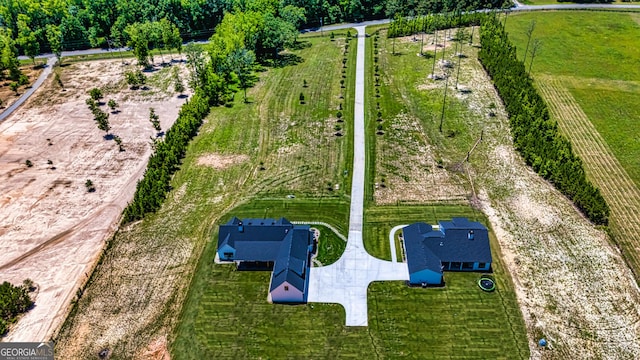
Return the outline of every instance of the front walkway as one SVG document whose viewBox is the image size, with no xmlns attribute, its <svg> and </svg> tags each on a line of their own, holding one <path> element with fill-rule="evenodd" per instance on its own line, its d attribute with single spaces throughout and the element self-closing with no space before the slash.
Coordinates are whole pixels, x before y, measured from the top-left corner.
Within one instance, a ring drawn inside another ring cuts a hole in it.
<svg viewBox="0 0 640 360">
<path fill-rule="evenodd" d="M 309 281 L 308 302 L 335 303 L 341 304 L 345 309 L 347 326 L 368 326 L 367 301 L 367 290 L 370 282 L 377 281 L 409 280 L 408 266 L 404 263 L 384 261 L 369 255 L 364 248 L 362 235 L 365 176 L 364 78 L 365 72 L 365 26 L 356 27 L 358 35 L 356 69 L 354 124 L 354 156 L 349 229 L 347 245 L 344 253 L 340 259 L 332 265 L 310 269 Z"/>
</svg>

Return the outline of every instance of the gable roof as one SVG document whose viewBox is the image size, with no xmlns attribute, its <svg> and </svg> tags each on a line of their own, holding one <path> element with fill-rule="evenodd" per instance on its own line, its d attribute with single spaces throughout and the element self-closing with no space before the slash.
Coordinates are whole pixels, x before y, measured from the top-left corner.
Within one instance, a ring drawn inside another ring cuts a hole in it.
<svg viewBox="0 0 640 360">
<path fill-rule="evenodd" d="M 270 291 L 272 291 L 286 281 L 300 291 L 304 293 L 306 279 L 308 272 L 308 254 L 310 242 L 309 225 L 304 226 L 297 226 L 284 238 L 273 270 Z"/>
<path fill-rule="evenodd" d="M 227 244 L 236 250 L 235 258 L 239 260 L 250 261 L 275 261 L 278 255 L 278 250 L 283 239 L 294 227 L 286 218 L 274 219 L 253 219 L 249 218 L 241 220 L 234 216 L 227 224 L 220 225 L 218 239 L 218 249 Z"/>
<path fill-rule="evenodd" d="M 472 222 L 464 218 L 453 218 L 452 221 L 439 221 L 440 231 L 434 231 L 432 226 L 422 222 L 411 224 L 403 229 L 403 235 L 409 272 L 413 273 L 427 269 L 441 273 L 441 262 L 473 262 L 488 263 L 492 261 L 487 228 L 477 222 Z M 473 230 L 473 239 L 469 239 L 469 232 Z"/>
<path fill-rule="evenodd" d="M 407 263 L 409 269 L 409 273 L 413 273 L 427 269 L 438 273 L 442 273 L 441 263 L 440 258 L 427 247 L 424 246 L 423 239 L 423 234 L 433 232 L 432 226 L 422 222 L 415 223 L 403 228 L 403 237 L 406 251 Z"/>
</svg>

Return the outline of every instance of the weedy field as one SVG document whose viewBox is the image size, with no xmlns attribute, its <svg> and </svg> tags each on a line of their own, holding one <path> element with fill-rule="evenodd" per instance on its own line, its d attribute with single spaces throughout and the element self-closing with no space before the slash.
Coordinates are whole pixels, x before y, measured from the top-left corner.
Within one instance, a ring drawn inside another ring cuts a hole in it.
<svg viewBox="0 0 640 360">
<path fill-rule="evenodd" d="M 495 233 L 508 270 L 514 280 L 516 292 L 526 323 L 532 358 L 570 358 L 579 353 L 581 357 L 622 358 L 636 357 L 640 352 L 637 327 L 639 303 L 638 291 L 631 273 L 616 249 L 611 246 L 607 234 L 584 219 L 571 203 L 527 167 L 513 148 L 507 118 L 497 94 L 476 58 L 477 48 L 467 44 L 455 51 L 456 30 L 448 33 L 438 31 L 436 73 L 443 76 L 442 57 L 449 62 L 449 79 L 432 80 L 434 35 L 426 35 L 423 42 L 420 35 L 384 40 L 380 46 L 380 66 L 388 64 L 380 75 L 383 85 L 380 94 L 382 109 L 392 128 L 398 114 L 419 119 L 417 128 L 432 145 L 435 158 L 442 158 L 441 166 L 447 171 L 450 180 L 462 185 L 471 204 L 487 216 Z M 385 133 L 377 137 L 388 141 L 401 141 L 407 152 L 414 148 L 410 141 L 396 140 Z M 551 343 L 546 351 L 535 344 L 542 336 Z M 471 154 L 468 162 L 462 160 L 481 135 L 482 139 Z M 447 95 L 445 111 L 441 117 L 446 83 Z M 457 90 L 456 85 L 458 59 L 461 65 Z M 421 43 L 428 56 L 419 56 Z M 423 169 L 422 178 L 429 179 L 428 169 Z M 375 152 L 385 151 L 377 141 Z M 385 169 L 376 165 L 376 176 Z M 458 58 L 456 52 L 462 52 L 465 56 Z M 393 183 L 383 191 L 393 190 Z M 404 168 L 416 165 L 409 161 Z M 509 22 L 518 17 L 510 15 Z M 440 132 L 440 118 L 444 123 Z"/>
<path fill-rule="evenodd" d="M 637 160 L 640 156 L 640 129 L 637 125 L 640 121 L 640 68 L 637 64 L 640 53 L 640 16 L 635 13 L 562 12 L 558 13 L 546 13 L 524 14 L 510 18 L 508 24 L 510 34 L 523 57 L 527 42 L 526 30 L 533 20 L 537 22 L 532 37 L 542 41 L 542 47 L 534 59 L 533 76 L 561 129 L 570 139 L 576 151 L 585 162 L 589 177 L 602 191 L 611 209 L 611 226 L 613 237 L 638 278 L 640 266 L 640 164 Z"/>
</svg>

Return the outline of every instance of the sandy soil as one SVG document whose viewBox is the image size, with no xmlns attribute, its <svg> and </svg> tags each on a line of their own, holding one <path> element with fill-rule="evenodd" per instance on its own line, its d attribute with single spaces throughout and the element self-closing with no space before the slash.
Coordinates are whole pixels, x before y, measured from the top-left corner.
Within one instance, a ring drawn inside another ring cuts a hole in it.
<svg viewBox="0 0 640 360">
<path fill-rule="evenodd" d="M 496 93 L 475 59 L 473 69 L 465 74 L 463 83 L 474 91 L 462 96 L 469 107 L 488 120 L 484 125 L 485 137 L 479 151 L 486 151 L 487 162 L 473 166 L 471 171 L 479 196 L 482 209 L 489 219 L 499 242 L 504 259 L 513 278 L 518 299 L 527 325 L 532 359 L 568 359 L 573 358 L 636 359 L 640 357 L 640 292 L 629 269 L 605 232 L 595 227 L 580 214 L 571 202 L 526 166 L 512 145 L 505 112 Z M 536 343 L 542 336 L 549 340 L 549 350 L 542 350 Z M 497 105 L 494 118 L 488 119 L 486 115 L 490 103 Z"/>
<path fill-rule="evenodd" d="M 105 239 L 113 233 L 122 210 L 133 195 L 137 181 L 142 175 L 151 152 L 150 137 L 156 133 L 149 121 L 149 107 L 154 107 L 159 115 L 162 128 L 166 129 L 175 121 L 180 107 L 185 101 L 172 94 L 146 96 L 145 92 L 128 90 L 122 79 L 123 68 L 118 60 L 85 63 L 78 63 L 62 68 L 62 78 L 66 90 L 62 91 L 53 81 L 51 76 L 25 105 L 0 125 L 0 253 L 0 274 L 3 280 L 20 283 L 26 278 L 32 279 L 39 288 L 34 308 L 26 314 L 8 334 L 4 341 L 40 341 L 48 339 L 64 320 L 70 303 L 82 283 L 86 281 L 102 249 Z M 85 102 L 88 90 L 93 87 L 101 87 L 105 93 L 105 101 L 112 98 L 119 103 L 120 112 L 110 115 L 111 133 L 122 138 L 125 151 L 120 152 L 113 140 L 105 140 Z M 90 178 L 95 185 L 95 192 L 88 192 L 84 184 Z M 27 159 L 33 163 L 32 168 L 25 165 Z"/>
</svg>

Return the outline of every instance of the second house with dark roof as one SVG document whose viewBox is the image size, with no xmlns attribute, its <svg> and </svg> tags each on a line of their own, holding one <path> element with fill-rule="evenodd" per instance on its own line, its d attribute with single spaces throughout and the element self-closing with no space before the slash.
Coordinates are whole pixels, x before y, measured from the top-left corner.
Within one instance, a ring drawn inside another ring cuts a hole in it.
<svg viewBox="0 0 640 360">
<path fill-rule="evenodd" d="M 217 256 L 223 261 L 232 261 L 236 263 L 239 269 L 258 269 L 262 268 L 273 269 L 270 282 L 269 297 L 270 301 L 277 303 L 304 303 L 307 299 L 309 268 L 310 258 L 314 250 L 314 244 L 309 225 L 295 225 L 284 218 L 276 219 L 239 219 L 234 217 L 227 223 L 219 227 Z"/>
<path fill-rule="evenodd" d="M 409 283 L 413 285 L 438 285 L 443 283 L 443 271 L 490 271 L 492 259 L 487 228 L 478 222 L 472 222 L 465 218 L 453 218 L 452 221 L 440 221 L 437 230 L 432 226 L 423 222 L 411 224 L 403 229 L 403 241 L 410 278 Z"/>
</svg>

